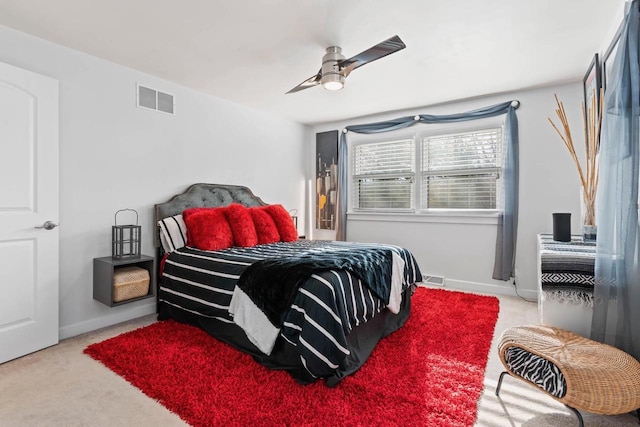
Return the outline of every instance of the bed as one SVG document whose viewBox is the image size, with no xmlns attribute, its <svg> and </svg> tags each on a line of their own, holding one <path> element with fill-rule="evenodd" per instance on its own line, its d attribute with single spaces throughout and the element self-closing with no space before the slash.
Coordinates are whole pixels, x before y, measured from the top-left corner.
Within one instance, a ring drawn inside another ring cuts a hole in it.
<svg viewBox="0 0 640 427">
<path fill-rule="evenodd" d="M 161 268 L 158 293 L 158 320 L 172 319 L 197 326 L 216 338 L 250 355 L 259 363 L 269 368 L 285 370 L 302 385 L 323 378 L 330 387 L 361 367 L 381 339 L 404 325 L 410 313 L 411 296 L 422 276 L 413 255 L 404 248 L 388 245 L 298 239 L 293 222 L 280 205 L 269 205 L 243 186 L 211 184 L 194 184 L 183 193 L 155 206 L 155 220 L 158 225 L 155 241 Z M 232 244 L 225 233 L 220 244 L 218 237 L 203 244 L 194 240 L 226 228 L 193 220 L 221 213 L 232 230 Z M 281 238 L 262 241 L 261 214 L 269 212 Z M 244 235 L 247 223 L 237 220 L 246 216 L 246 211 L 255 222 L 249 225 L 260 237 L 258 244 Z"/>
</svg>

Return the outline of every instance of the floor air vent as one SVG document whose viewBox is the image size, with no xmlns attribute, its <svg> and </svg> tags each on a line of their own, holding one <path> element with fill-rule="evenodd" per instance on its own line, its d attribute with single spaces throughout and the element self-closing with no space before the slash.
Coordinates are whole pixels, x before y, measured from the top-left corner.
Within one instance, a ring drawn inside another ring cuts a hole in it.
<svg viewBox="0 0 640 427">
<path fill-rule="evenodd" d="M 169 94 L 150 88 L 141 85 L 137 85 L 137 103 L 138 107 L 157 111 L 173 115 L 174 113 L 174 108 L 175 104 L 173 95 Z"/>
<path fill-rule="evenodd" d="M 445 278 L 443 276 L 429 275 L 423 275 L 423 285 L 444 286 L 445 282 Z"/>
</svg>

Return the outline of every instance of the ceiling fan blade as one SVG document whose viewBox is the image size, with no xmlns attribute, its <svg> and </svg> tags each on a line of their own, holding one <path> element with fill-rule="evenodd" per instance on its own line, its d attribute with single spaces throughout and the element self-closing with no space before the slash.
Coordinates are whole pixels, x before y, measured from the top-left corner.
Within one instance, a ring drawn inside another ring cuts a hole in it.
<svg viewBox="0 0 640 427">
<path fill-rule="evenodd" d="M 309 78 L 298 85 L 287 92 L 284 94 L 294 93 L 315 86 L 319 84 L 322 76 L 321 73 L 321 69 L 317 74 Z"/>
<path fill-rule="evenodd" d="M 341 70 L 355 64 L 349 72 L 361 66 L 396 52 L 405 48 L 406 46 L 399 36 L 396 35 L 358 54 L 352 57 L 339 62 L 338 64 Z"/>
</svg>

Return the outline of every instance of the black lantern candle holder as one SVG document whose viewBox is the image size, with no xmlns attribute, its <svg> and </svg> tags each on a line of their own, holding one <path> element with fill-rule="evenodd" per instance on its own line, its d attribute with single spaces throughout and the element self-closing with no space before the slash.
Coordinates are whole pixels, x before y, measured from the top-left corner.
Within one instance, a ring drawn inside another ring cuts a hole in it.
<svg viewBox="0 0 640 427">
<path fill-rule="evenodd" d="M 122 209 L 115 212 L 114 225 L 112 228 L 112 259 L 135 258 L 139 258 L 141 254 L 141 226 L 138 225 L 138 212 L 132 209 Z M 125 211 L 131 211 L 135 213 L 136 217 L 136 221 L 135 225 L 118 225 L 118 214 Z"/>
</svg>

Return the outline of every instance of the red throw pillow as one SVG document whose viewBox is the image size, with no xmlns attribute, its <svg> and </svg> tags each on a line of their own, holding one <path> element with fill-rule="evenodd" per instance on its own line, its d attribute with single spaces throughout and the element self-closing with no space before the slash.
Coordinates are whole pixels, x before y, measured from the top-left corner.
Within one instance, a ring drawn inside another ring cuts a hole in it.
<svg viewBox="0 0 640 427">
<path fill-rule="evenodd" d="M 190 216 L 200 212 L 203 212 L 214 209 L 219 209 L 217 208 L 213 208 L 199 207 L 197 208 L 190 208 L 186 209 L 182 212 L 183 218 L 183 220 Z"/>
<path fill-rule="evenodd" d="M 235 203 L 226 207 L 224 210 L 225 215 L 230 226 L 233 237 L 234 243 L 236 246 L 247 247 L 258 245 L 258 237 L 251 214 L 247 208 L 240 204 Z"/>
<path fill-rule="evenodd" d="M 223 208 L 194 208 L 183 211 L 183 217 L 187 230 L 187 245 L 193 247 L 203 250 L 218 250 L 227 248 L 233 246 L 233 236 L 228 222 L 224 213 Z"/>
<path fill-rule="evenodd" d="M 249 209 L 252 217 L 257 234 L 259 244 L 275 243 L 280 241 L 280 236 L 275 223 L 267 211 L 259 207 L 254 207 Z"/>
<path fill-rule="evenodd" d="M 265 206 L 263 209 L 267 211 L 274 221 L 279 233 L 281 241 L 286 242 L 294 241 L 298 239 L 298 233 L 291 216 L 283 206 L 279 204 Z"/>
</svg>

